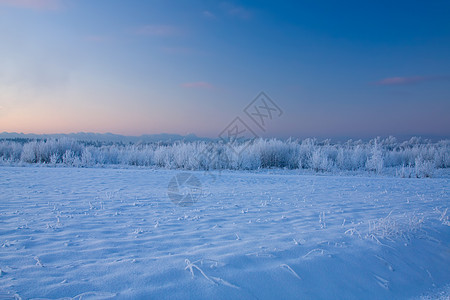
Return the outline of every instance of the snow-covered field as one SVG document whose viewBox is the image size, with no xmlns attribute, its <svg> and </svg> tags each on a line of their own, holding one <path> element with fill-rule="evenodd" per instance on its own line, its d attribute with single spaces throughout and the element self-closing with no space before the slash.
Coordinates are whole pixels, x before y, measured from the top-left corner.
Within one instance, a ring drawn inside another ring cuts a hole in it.
<svg viewBox="0 0 450 300">
<path fill-rule="evenodd" d="M 426 295 L 448 299 L 450 279 L 449 175 L 436 178 L 396 178 L 384 176 L 337 176 L 303 175 L 288 171 L 226 171 L 209 174 L 199 171 L 189 172 L 201 181 L 202 194 L 192 206 L 177 206 L 168 197 L 167 190 L 170 179 L 184 171 L 141 169 L 21 167 L 0 167 L 0 299 L 19 297 L 23 298 L 130 299 L 166 298 L 179 299 L 372 299 L 413 298 Z"/>
</svg>

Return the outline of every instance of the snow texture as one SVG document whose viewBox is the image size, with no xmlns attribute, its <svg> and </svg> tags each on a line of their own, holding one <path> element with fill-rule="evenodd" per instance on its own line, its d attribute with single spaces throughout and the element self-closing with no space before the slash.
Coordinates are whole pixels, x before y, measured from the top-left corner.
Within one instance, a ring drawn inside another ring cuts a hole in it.
<svg viewBox="0 0 450 300">
<path fill-rule="evenodd" d="M 424 299 L 449 297 L 450 270 L 449 176 L 429 178 L 397 178 L 377 175 L 369 176 L 300 175 L 290 170 L 234 171 L 212 172 L 190 171 L 201 183 L 202 194 L 191 206 L 177 206 L 168 198 L 167 185 L 180 170 L 85 168 L 0 167 L 0 299 L 159 299 L 164 298 L 183 299 Z"/>
</svg>

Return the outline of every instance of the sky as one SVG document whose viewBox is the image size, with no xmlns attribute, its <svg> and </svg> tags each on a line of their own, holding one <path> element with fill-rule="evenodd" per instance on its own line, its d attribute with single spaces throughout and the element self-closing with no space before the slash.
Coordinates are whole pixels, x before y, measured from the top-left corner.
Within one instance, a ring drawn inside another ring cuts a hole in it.
<svg viewBox="0 0 450 300">
<path fill-rule="evenodd" d="M 92 132 L 131 135 L 170 133 L 217 137 L 237 117 L 257 135 L 264 137 L 345 137 L 358 138 L 393 135 L 450 136 L 450 1 L 244 1 L 222 2 L 218 1 L 58 0 L 0 0 L 0 132 L 48 133 Z M 263 91 L 281 111 L 266 120 L 263 130 L 245 112 L 245 108 Z"/>
</svg>

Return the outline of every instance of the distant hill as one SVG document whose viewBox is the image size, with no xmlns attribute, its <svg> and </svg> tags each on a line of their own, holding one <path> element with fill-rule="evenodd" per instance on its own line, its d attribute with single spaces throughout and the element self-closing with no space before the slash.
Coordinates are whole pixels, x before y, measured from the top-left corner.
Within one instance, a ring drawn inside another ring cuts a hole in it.
<svg viewBox="0 0 450 300">
<path fill-rule="evenodd" d="M 128 136 L 109 133 L 99 134 L 101 133 L 84 133 L 86 132 L 63 134 L 28 134 L 11 132 L 13 133 L 4 132 L 0 134 L 0 139 L 38 139 L 61 138 L 65 137 L 81 141 L 94 142 L 94 141 L 103 142 L 119 142 L 126 143 L 147 142 L 145 143 L 154 142 L 167 142 L 184 141 L 188 142 L 197 141 L 208 141 L 212 139 L 199 137 L 194 134 L 189 134 L 185 136 L 176 134 L 166 134 L 168 133 L 134 136 Z"/>
<path fill-rule="evenodd" d="M 84 132 L 64 134 L 28 134 L 11 132 L 0 133 L 0 139 L 13 139 L 20 140 L 37 139 L 39 140 L 53 138 L 59 139 L 64 137 L 86 142 L 117 143 L 136 143 L 140 142 L 147 143 L 152 143 L 159 142 L 170 143 L 178 141 L 192 142 L 197 141 L 216 141 L 220 138 L 213 138 L 199 137 L 194 134 L 184 135 L 163 133 L 159 134 L 153 134 L 137 136 L 128 136 L 110 133 L 98 133 Z M 416 136 L 420 138 L 422 142 L 432 141 L 433 142 L 450 139 L 448 136 L 428 135 L 399 135 L 395 136 L 397 142 L 407 141 Z M 342 136 L 329 138 L 329 137 L 322 136 L 315 137 L 320 141 L 325 140 L 329 140 L 333 143 L 344 143 L 352 139 L 356 141 L 360 139 L 365 142 L 366 142 L 376 137 L 374 136 L 357 137 L 347 136 L 349 137 Z M 294 139 L 303 139 L 308 137 L 307 135 L 302 137 L 291 137 Z M 388 136 L 381 136 L 381 138 L 385 138 Z"/>
</svg>

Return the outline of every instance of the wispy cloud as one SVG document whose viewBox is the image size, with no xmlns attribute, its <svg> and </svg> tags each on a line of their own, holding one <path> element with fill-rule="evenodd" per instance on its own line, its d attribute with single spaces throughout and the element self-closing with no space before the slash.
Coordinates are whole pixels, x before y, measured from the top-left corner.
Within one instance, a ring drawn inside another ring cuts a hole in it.
<svg viewBox="0 0 450 300">
<path fill-rule="evenodd" d="M 0 0 L 0 5 L 4 5 L 14 7 L 27 9 L 40 10 L 57 10 L 63 7 L 61 0 Z"/>
<path fill-rule="evenodd" d="M 181 84 L 182 87 L 187 88 L 200 88 L 209 89 L 213 88 L 213 85 L 207 82 L 199 81 L 201 82 L 190 82 Z"/>
<path fill-rule="evenodd" d="M 239 6 L 226 2 L 225 2 L 221 4 L 221 6 L 224 11 L 230 15 L 241 19 L 246 20 L 250 19 L 252 16 L 252 15 L 251 11 L 241 6 Z"/>
<path fill-rule="evenodd" d="M 97 35 L 88 35 L 90 36 L 86 36 L 85 39 L 87 41 L 97 43 L 102 43 L 107 42 L 111 40 L 111 38 L 107 36 Z"/>
<path fill-rule="evenodd" d="M 134 30 L 133 33 L 137 35 L 150 36 L 172 36 L 181 35 L 183 31 L 179 28 L 174 26 L 166 25 L 144 25 Z"/>
<path fill-rule="evenodd" d="M 414 84 L 422 82 L 439 80 L 448 79 L 448 77 L 444 76 L 414 76 L 412 77 L 395 77 L 385 78 L 381 80 L 374 82 L 375 85 L 389 86 L 390 85 L 401 85 Z"/>
<path fill-rule="evenodd" d="M 197 52 L 194 49 L 186 47 L 161 47 L 161 50 L 166 53 L 171 54 L 193 54 Z"/>
<path fill-rule="evenodd" d="M 216 15 L 209 11 L 206 10 L 202 12 L 203 16 L 209 19 L 215 19 L 217 18 Z"/>
</svg>

